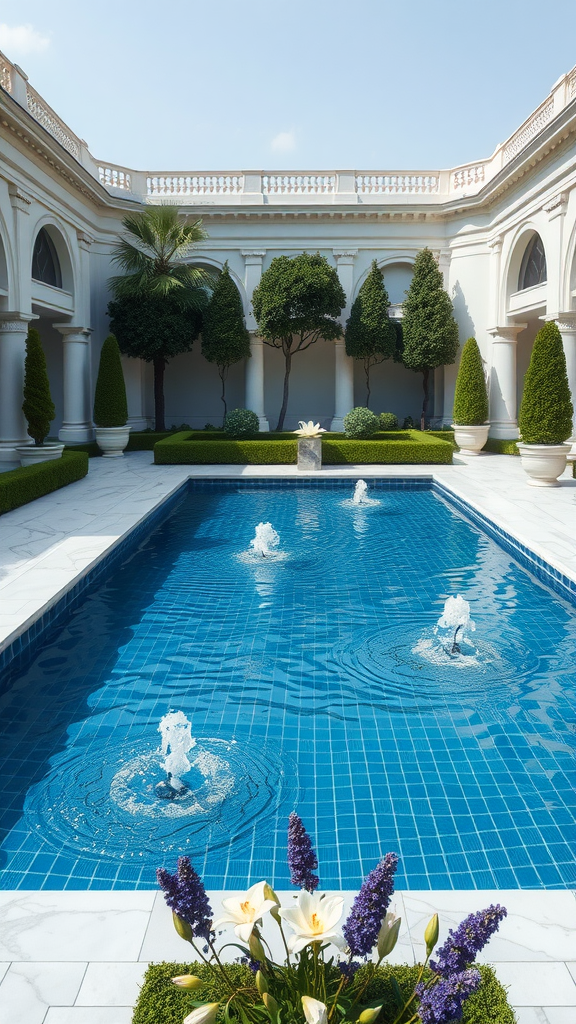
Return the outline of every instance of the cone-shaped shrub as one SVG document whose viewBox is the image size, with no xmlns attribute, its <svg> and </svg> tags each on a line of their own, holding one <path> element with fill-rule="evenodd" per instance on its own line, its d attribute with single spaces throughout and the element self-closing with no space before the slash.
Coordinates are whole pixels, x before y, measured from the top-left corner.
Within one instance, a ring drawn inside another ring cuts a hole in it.
<svg viewBox="0 0 576 1024">
<path fill-rule="evenodd" d="M 128 415 L 125 383 L 118 344 L 115 336 L 111 333 L 104 342 L 101 350 L 99 368 L 95 392 L 94 407 L 94 422 L 99 427 L 120 427 L 126 424 Z"/>
<path fill-rule="evenodd" d="M 488 400 L 485 377 L 480 352 L 475 338 L 471 337 L 466 342 L 463 349 L 456 382 L 453 412 L 453 422 L 458 425 L 482 425 L 488 419 Z"/>
<path fill-rule="evenodd" d="M 34 439 L 36 445 L 42 445 L 49 432 L 51 422 L 55 415 L 55 407 L 52 401 L 51 396 L 45 356 L 42 347 L 39 332 L 33 328 L 29 328 L 26 343 L 25 372 L 23 395 L 24 399 L 22 408 L 28 424 L 28 435 Z"/>
<path fill-rule="evenodd" d="M 210 362 L 216 364 L 221 381 L 221 397 L 224 407 L 224 419 L 227 413 L 227 408 L 225 388 L 229 367 L 243 359 L 250 357 L 250 336 L 245 324 L 241 297 L 236 286 L 229 273 L 227 261 L 219 278 L 214 287 L 210 301 L 203 315 L 202 340 L 202 354 Z"/>
<path fill-rule="evenodd" d="M 560 330 L 554 322 L 547 322 L 536 335 L 529 366 L 524 379 L 524 388 L 519 417 L 519 427 L 522 441 L 527 444 L 560 444 L 571 435 L 573 409 Z"/>
</svg>

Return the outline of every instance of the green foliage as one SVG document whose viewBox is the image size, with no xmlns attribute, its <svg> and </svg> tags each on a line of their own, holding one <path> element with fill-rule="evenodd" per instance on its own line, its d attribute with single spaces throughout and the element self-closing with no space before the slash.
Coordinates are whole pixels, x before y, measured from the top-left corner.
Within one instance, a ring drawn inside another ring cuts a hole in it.
<svg viewBox="0 0 576 1024">
<path fill-rule="evenodd" d="M 182 1024 L 183 1017 L 192 1012 L 196 1003 L 225 1001 L 228 993 L 217 970 L 213 967 L 198 963 L 168 963 L 150 964 L 146 972 L 143 985 L 135 1007 L 132 1024 Z M 464 1002 L 463 1024 L 515 1024 L 515 1015 L 507 1000 L 505 990 L 498 980 L 492 968 L 482 964 L 477 966 L 482 978 L 482 984 L 478 990 Z M 391 1024 L 394 1018 L 394 995 L 396 983 L 402 993 L 409 993 L 417 980 L 419 967 L 406 965 L 385 965 L 376 969 L 365 993 L 365 1003 L 383 1003 L 383 1009 L 377 1024 Z M 235 985 L 253 989 L 254 976 L 245 965 L 229 964 L 225 968 Z M 171 978 L 190 973 L 202 979 L 204 986 L 192 993 L 176 987 Z M 223 1008 L 219 1019 L 224 1020 Z"/>
<path fill-rule="evenodd" d="M 297 440 L 215 440 L 195 439 L 192 432 L 182 432 L 156 444 L 154 448 L 154 463 L 159 464 L 201 464 L 205 465 L 234 464 L 240 465 L 295 464 L 297 460 Z"/>
<path fill-rule="evenodd" d="M 516 439 L 504 439 L 488 438 L 484 448 L 485 451 L 497 454 L 514 455 L 519 455 Z"/>
<path fill-rule="evenodd" d="M 250 336 L 245 324 L 241 297 L 232 279 L 226 262 L 219 278 L 214 287 L 211 298 L 203 314 L 202 341 L 202 353 L 208 361 L 217 365 L 222 384 L 222 400 L 224 404 L 224 413 L 226 417 L 225 383 L 229 367 L 240 360 L 250 357 Z"/>
<path fill-rule="evenodd" d="M 323 435 L 322 450 L 322 460 L 324 465 L 353 464 L 451 464 L 452 458 L 453 446 L 445 441 L 430 437 L 428 432 L 424 433 L 414 430 L 379 435 L 368 440 L 327 439 Z"/>
<path fill-rule="evenodd" d="M 396 415 L 392 413 L 383 412 L 378 416 L 379 424 L 379 428 L 382 430 L 393 430 L 398 428 L 398 419 Z"/>
<path fill-rule="evenodd" d="M 380 425 L 378 417 L 366 407 L 354 407 L 344 418 L 343 424 L 345 433 L 348 438 L 368 438 L 378 430 Z"/>
<path fill-rule="evenodd" d="M 560 444 L 571 435 L 573 410 L 561 334 L 555 322 L 547 322 L 538 333 L 534 342 L 530 363 L 524 379 L 524 389 L 519 416 L 519 426 L 522 442 L 528 444 Z"/>
<path fill-rule="evenodd" d="M 87 453 L 79 451 L 70 452 L 65 450 L 60 459 L 22 467 L 0 474 L 0 514 L 7 512 L 80 479 L 88 473 L 89 458 Z"/>
<path fill-rule="evenodd" d="M 453 422 L 458 425 L 483 425 L 488 417 L 488 397 L 481 355 L 475 338 L 471 337 L 465 343 L 462 353 L 456 381 L 453 411 Z"/>
<path fill-rule="evenodd" d="M 94 404 L 94 421 L 97 427 L 120 427 L 126 424 L 128 416 L 126 392 L 123 372 L 118 344 L 114 335 L 110 334 L 105 340 L 101 350 L 98 375 L 96 384 Z"/>
<path fill-rule="evenodd" d="M 450 443 L 455 451 L 457 448 L 454 439 L 454 431 L 448 428 L 437 430 L 426 430 L 426 435 Z"/>
<path fill-rule="evenodd" d="M 370 372 L 372 367 L 393 356 L 396 349 L 397 337 L 395 328 L 388 315 L 389 299 L 380 270 L 375 259 L 369 273 L 360 290 L 352 306 L 345 330 L 345 345 L 347 355 L 363 361 L 367 390 L 367 406 L 370 398 Z"/>
<path fill-rule="evenodd" d="M 243 409 L 236 409 L 227 414 L 224 423 L 224 431 L 229 437 L 236 438 L 247 438 L 259 433 L 259 420 L 257 414 L 251 410 Z"/>
<path fill-rule="evenodd" d="M 39 332 L 36 329 L 29 327 L 26 342 L 25 373 L 23 394 L 24 400 L 22 408 L 28 424 L 28 435 L 34 439 L 36 445 L 42 445 L 44 440 L 48 436 L 51 422 L 55 415 L 55 408 L 51 397 L 45 357 L 41 343 Z"/>
<path fill-rule="evenodd" d="M 333 340 L 342 336 L 342 328 L 337 319 L 346 302 L 346 297 L 335 269 L 318 253 L 314 255 L 304 253 L 291 259 L 285 256 L 274 258 L 253 293 L 252 304 L 260 335 L 266 344 L 283 352 L 285 363 L 283 398 L 276 430 L 283 428 L 289 398 L 289 381 L 292 359 L 295 354 L 305 350 L 320 339 Z"/>
<path fill-rule="evenodd" d="M 424 427 L 428 405 L 430 372 L 438 366 L 454 363 L 458 349 L 458 327 L 453 316 L 452 302 L 443 287 L 443 278 L 431 251 L 427 247 L 416 256 L 413 277 L 403 307 L 403 319 L 402 323 L 403 341 L 402 361 L 407 368 L 423 374 L 423 402 L 420 427 Z"/>
<path fill-rule="evenodd" d="M 183 352 L 189 351 L 200 332 L 203 323 L 199 311 L 182 306 L 175 298 L 148 298 L 128 297 L 109 302 L 108 309 L 111 330 L 117 339 L 120 351 L 126 355 L 152 362 L 158 358 L 166 361 Z"/>
</svg>

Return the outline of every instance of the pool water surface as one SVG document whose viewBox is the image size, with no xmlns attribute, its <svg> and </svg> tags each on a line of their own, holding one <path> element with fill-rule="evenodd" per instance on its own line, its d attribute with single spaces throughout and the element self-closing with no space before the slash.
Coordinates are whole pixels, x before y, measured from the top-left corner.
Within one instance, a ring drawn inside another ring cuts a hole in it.
<svg viewBox="0 0 576 1024">
<path fill-rule="evenodd" d="M 287 888 L 286 827 L 289 812 L 296 808 L 316 841 L 322 887 L 352 889 L 388 850 L 399 853 L 398 888 L 563 888 L 575 885 L 573 609 L 431 490 L 369 486 L 374 505 L 355 507 L 350 501 L 353 483 L 275 488 L 224 483 L 191 485 L 161 524 L 73 610 L 24 668 L 6 672 L 0 699 L 2 738 L 2 888 L 155 888 L 155 868 L 187 852 L 209 888 L 241 888 L 265 877 L 278 888 Z M 159 801 L 153 787 L 162 776 L 158 722 L 170 710 L 184 712 L 192 724 L 190 794 L 182 801 Z M 465 634 L 460 657 L 450 657 L 446 636 L 435 628 L 447 598 L 460 594 L 469 602 L 476 629 Z M 273 557 L 260 558 L 249 551 L 257 523 L 270 522 L 281 538 Z"/>
</svg>

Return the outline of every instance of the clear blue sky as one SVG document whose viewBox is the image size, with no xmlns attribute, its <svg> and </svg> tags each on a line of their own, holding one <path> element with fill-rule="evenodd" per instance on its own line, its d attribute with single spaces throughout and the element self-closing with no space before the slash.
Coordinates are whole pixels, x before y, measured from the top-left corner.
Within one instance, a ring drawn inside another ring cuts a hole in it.
<svg viewBox="0 0 576 1024">
<path fill-rule="evenodd" d="M 555 81 L 576 63 L 576 0 L 476 0 L 247 0 L 49 0 L 4 0 L 0 5 L 0 49 L 27 72 L 31 82 L 99 158 L 145 170 L 287 169 L 436 169 L 488 156 L 544 98 Z"/>
</svg>

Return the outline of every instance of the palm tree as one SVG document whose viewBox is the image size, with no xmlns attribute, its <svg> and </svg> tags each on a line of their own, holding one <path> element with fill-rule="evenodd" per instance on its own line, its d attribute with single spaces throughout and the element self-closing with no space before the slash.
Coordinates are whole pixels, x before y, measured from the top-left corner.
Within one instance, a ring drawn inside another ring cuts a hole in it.
<svg viewBox="0 0 576 1024">
<path fill-rule="evenodd" d="M 198 332 L 199 315 L 207 303 L 213 280 L 210 271 L 186 263 L 197 243 L 207 237 L 200 220 L 190 223 L 182 223 L 174 206 L 151 206 L 142 212 L 127 215 L 122 223 L 129 235 L 121 238 L 112 250 L 112 260 L 124 273 L 109 280 L 115 301 L 110 306 L 111 316 L 122 320 L 123 304 L 133 308 L 135 299 L 139 305 L 150 306 L 150 316 L 137 318 L 150 324 L 149 336 L 140 335 L 139 343 L 129 336 L 123 345 L 122 331 L 117 331 L 120 348 L 127 354 L 153 361 L 156 430 L 164 430 L 164 371 L 167 360 L 180 352 L 189 350 Z M 174 317 L 174 331 L 157 329 L 159 314 L 163 319 Z M 182 331 L 182 318 L 191 327 Z"/>
</svg>

